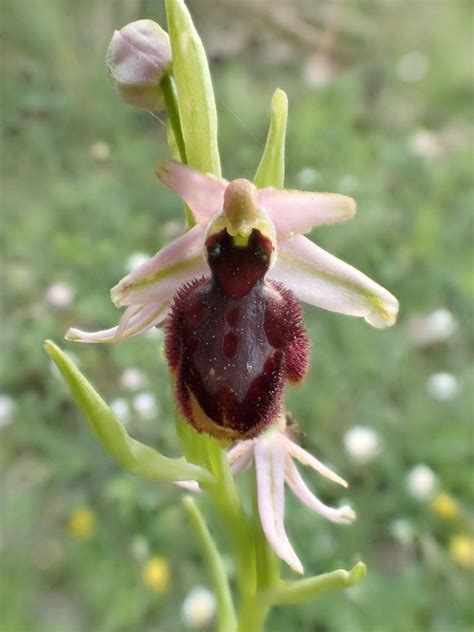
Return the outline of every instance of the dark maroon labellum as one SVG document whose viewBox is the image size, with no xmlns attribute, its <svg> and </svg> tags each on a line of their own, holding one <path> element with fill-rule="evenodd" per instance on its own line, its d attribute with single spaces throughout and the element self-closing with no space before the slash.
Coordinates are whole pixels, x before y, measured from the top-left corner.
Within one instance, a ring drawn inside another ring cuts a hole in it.
<svg viewBox="0 0 474 632">
<path fill-rule="evenodd" d="M 250 438 L 259 434 L 275 420 L 281 411 L 283 388 L 286 381 L 299 382 L 305 377 L 309 361 L 309 342 L 302 320 L 302 311 L 292 292 L 276 283 L 266 281 L 264 277 L 269 268 L 273 247 L 271 241 L 254 228 L 246 246 L 237 246 L 226 230 L 208 238 L 206 245 L 211 278 L 196 280 L 179 288 L 171 309 L 165 344 L 166 355 L 172 371 L 176 373 L 176 395 L 181 414 L 200 432 L 205 432 L 217 438 Z"/>
</svg>

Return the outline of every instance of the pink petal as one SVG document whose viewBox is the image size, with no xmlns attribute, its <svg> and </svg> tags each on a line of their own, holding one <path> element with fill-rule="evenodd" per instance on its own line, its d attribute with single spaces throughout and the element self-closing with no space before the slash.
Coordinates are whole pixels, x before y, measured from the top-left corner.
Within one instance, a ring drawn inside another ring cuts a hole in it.
<svg viewBox="0 0 474 632">
<path fill-rule="evenodd" d="M 303 567 L 286 535 L 283 522 L 284 516 L 284 479 L 285 453 L 277 442 L 273 442 L 271 438 L 264 436 L 255 442 L 254 455 L 256 471 L 258 506 L 262 528 L 268 541 L 278 556 L 283 560 L 294 570 L 299 573 L 303 574 Z"/>
<path fill-rule="evenodd" d="M 249 450 L 237 458 L 230 466 L 231 473 L 235 477 L 244 472 L 251 465 L 253 457 L 253 450 Z"/>
<path fill-rule="evenodd" d="M 202 173 L 173 160 L 159 162 L 155 173 L 165 185 L 178 194 L 181 198 L 191 209 L 198 224 L 207 224 L 214 215 L 222 212 L 224 192 L 227 186 L 228 182 L 215 176 Z"/>
<path fill-rule="evenodd" d="M 353 316 L 364 317 L 369 324 L 379 328 L 394 325 L 398 311 L 398 301 L 392 294 L 355 268 L 331 255 L 305 237 L 299 235 L 284 243 L 280 248 L 276 262 L 269 274 L 270 279 L 281 282 L 294 292 L 300 300 L 325 309 Z"/>
<path fill-rule="evenodd" d="M 69 329 L 66 334 L 65 339 L 73 341 L 87 343 L 102 343 L 119 342 L 143 333 L 148 330 L 164 321 L 167 315 L 169 306 L 168 301 L 160 305 L 150 305 L 144 306 L 133 316 L 128 321 L 120 337 L 117 337 L 119 326 L 96 332 L 86 332 L 73 328 Z"/>
<path fill-rule="evenodd" d="M 134 315 L 141 310 L 142 306 L 138 305 L 130 305 L 125 311 L 120 319 L 117 329 L 117 331 L 114 337 L 114 342 L 118 342 L 121 338 L 126 329 L 127 326 Z"/>
<path fill-rule="evenodd" d="M 231 465 L 244 454 L 250 451 L 253 453 L 253 440 L 248 440 L 244 441 L 240 441 L 231 447 L 227 452 L 227 460 Z"/>
<path fill-rule="evenodd" d="M 283 241 L 296 235 L 307 232 L 313 227 L 345 221 L 352 218 L 356 209 L 355 201 L 351 198 L 343 195 L 328 193 L 318 193 L 293 190 L 280 190 L 272 188 L 266 188 L 259 191 L 259 199 L 262 206 L 268 213 L 275 226 L 278 238 Z"/>
<path fill-rule="evenodd" d="M 283 434 L 280 434 L 279 439 L 289 454 L 300 461 L 302 464 L 312 468 L 324 477 L 347 488 L 348 486 L 346 481 L 328 467 L 322 463 L 311 454 L 295 443 Z"/>
<path fill-rule="evenodd" d="M 163 248 L 153 257 L 121 280 L 111 291 L 112 300 L 117 307 L 134 304 L 160 303 L 171 299 L 180 285 L 195 278 L 205 275 L 209 275 L 209 269 L 203 255 L 205 228 L 199 225 L 194 227 Z"/>
<path fill-rule="evenodd" d="M 201 493 L 201 489 L 197 481 L 189 480 L 185 480 L 187 481 L 176 481 L 173 483 L 177 486 L 189 491 L 196 493 Z"/>
<path fill-rule="evenodd" d="M 344 506 L 338 509 L 333 508 L 328 506 L 322 502 L 309 490 L 298 471 L 290 456 L 288 456 L 286 463 L 286 482 L 295 495 L 307 506 L 314 511 L 331 521 L 340 524 L 350 524 L 355 518 L 355 514 L 349 506 Z"/>
<path fill-rule="evenodd" d="M 238 441 L 227 453 L 227 459 L 230 465 L 231 472 L 233 476 L 237 476 L 248 468 L 253 458 L 253 452 L 254 440 L 249 440 L 247 441 Z"/>
</svg>

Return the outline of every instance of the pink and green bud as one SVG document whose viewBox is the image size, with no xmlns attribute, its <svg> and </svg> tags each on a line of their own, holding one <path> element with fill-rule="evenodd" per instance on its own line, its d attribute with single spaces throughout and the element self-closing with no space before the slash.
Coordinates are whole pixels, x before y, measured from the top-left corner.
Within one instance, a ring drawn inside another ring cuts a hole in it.
<svg viewBox="0 0 474 632">
<path fill-rule="evenodd" d="M 145 110 L 156 111 L 164 110 L 166 106 L 163 93 L 160 84 L 163 78 L 170 68 L 172 59 L 170 43 L 168 34 L 155 22 L 147 19 L 142 19 L 128 24 L 119 31 L 115 31 L 107 51 L 106 60 L 107 67 L 119 94 L 128 104 Z"/>
</svg>

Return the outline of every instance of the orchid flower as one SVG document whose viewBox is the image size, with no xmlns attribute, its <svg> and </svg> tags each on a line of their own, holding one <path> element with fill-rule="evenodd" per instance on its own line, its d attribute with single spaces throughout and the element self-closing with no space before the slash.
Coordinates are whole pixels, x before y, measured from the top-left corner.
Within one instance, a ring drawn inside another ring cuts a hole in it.
<svg viewBox="0 0 474 632">
<path fill-rule="evenodd" d="M 185 202 L 188 230 L 120 281 L 111 291 L 112 302 L 125 310 L 116 327 L 92 333 L 70 328 L 65 337 L 71 341 L 119 343 L 156 327 L 165 326 L 165 354 L 173 379 L 177 404 L 176 427 L 185 456 L 172 459 L 131 437 L 120 420 L 61 349 L 48 340 L 44 347 L 66 380 L 93 433 L 109 453 L 126 471 L 152 481 L 171 482 L 189 491 L 204 491 L 214 505 L 235 557 L 235 585 L 239 594 L 240 612 L 236 612 L 225 566 L 197 504 L 188 496 L 185 500 L 192 526 L 201 545 L 218 605 L 216 628 L 221 631 L 260 630 L 272 605 L 306 601 L 332 588 L 352 586 L 365 575 L 365 566 L 358 562 L 350 572 L 341 569 L 295 582 L 280 579 L 277 555 L 299 574 L 304 570 L 286 534 L 284 523 L 285 482 L 303 503 L 333 522 L 347 524 L 356 517 L 351 507 L 330 508 L 312 494 L 296 468 L 295 459 L 345 487 L 346 482 L 293 441 L 283 405 L 283 391 L 287 382 L 302 383 L 309 367 L 309 343 L 299 300 L 325 309 L 359 317 L 379 328 L 393 324 L 398 310 L 398 300 L 368 277 L 318 247 L 303 235 L 316 226 L 345 221 L 354 215 L 356 202 L 344 195 L 284 190 L 285 142 L 288 102 L 283 90 L 275 90 L 267 142 L 254 179 L 259 188 L 244 178 L 229 182 L 221 177 L 217 132 L 217 115 L 211 79 L 205 51 L 184 0 L 165 0 L 169 36 L 150 20 L 140 20 L 114 33 L 107 55 L 107 66 L 120 95 L 130 104 L 148 109 L 167 109 L 168 140 L 173 154 L 182 160 L 159 163 L 156 176 Z M 255 464 L 256 502 L 249 517 L 233 477 Z"/>
<path fill-rule="evenodd" d="M 377 328 L 394 324 L 399 304 L 390 293 L 353 267 L 335 258 L 302 235 L 313 227 L 348 220 L 355 214 L 355 201 L 344 195 L 264 188 L 259 190 L 249 181 L 241 179 L 232 182 L 194 170 L 176 161 L 165 161 L 158 166 L 157 174 L 164 184 L 177 193 L 191 209 L 197 224 L 119 282 L 110 292 L 116 307 L 127 306 L 117 327 L 94 333 L 70 329 L 66 338 L 82 342 L 120 342 L 167 321 L 166 354 L 171 369 L 176 375 L 176 398 L 182 414 L 199 432 L 206 432 L 218 438 L 231 440 L 255 437 L 271 425 L 282 413 L 282 392 L 286 381 L 302 382 L 309 364 L 309 341 L 304 328 L 298 299 L 326 309 L 364 318 Z"/>
</svg>

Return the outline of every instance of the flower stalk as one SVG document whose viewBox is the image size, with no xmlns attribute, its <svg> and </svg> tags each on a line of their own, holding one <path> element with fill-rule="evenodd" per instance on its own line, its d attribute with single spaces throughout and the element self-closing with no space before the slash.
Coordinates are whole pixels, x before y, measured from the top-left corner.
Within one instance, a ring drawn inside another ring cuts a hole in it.
<svg viewBox="0 0 474 632">
<path fill-rule="evenodd" d="M 237 622 L 228 579 L 219 553 L 203 517 L 194 499 L 188 496 L 183 499 L 183 503 L 188 513 L 192 527 L 199 542 L 208 570 L 218 605 L 216 632 L 233 632 L 236 630 Z"/>
<path fill-rule="evenodd" d="M 185 147 L 180 118 L 176 87 L 173 76 L 168 72 L 163 78 L 160 85 L 163 92 L 169 121 L 174 137 L 177 146 L 180 159 L 183 164 L 187 164 L 186 152 Z M 188 217 L 188 228 L 192 228 L 195 223 L 191 215 L 192 223 L 190 223 Z"/>
</svg>

